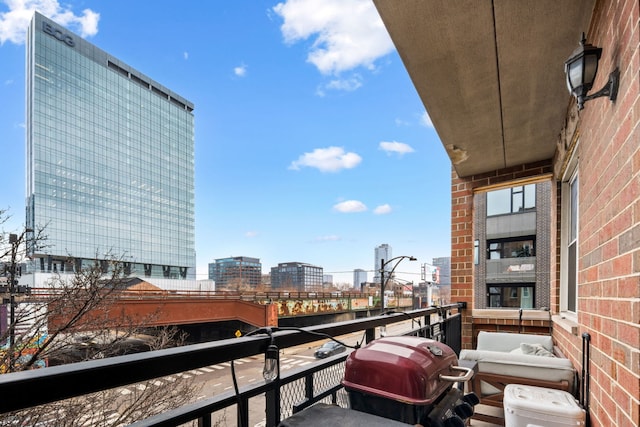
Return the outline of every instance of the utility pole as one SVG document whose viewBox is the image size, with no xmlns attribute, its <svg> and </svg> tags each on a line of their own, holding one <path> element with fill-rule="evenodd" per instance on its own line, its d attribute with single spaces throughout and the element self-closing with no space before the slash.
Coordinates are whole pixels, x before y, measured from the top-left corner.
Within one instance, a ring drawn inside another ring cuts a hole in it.
<svg viewBox="0 0 640 427">
<path fill-rule="evenodd" d="M 385 286 L 384 271 L 385 263 L 384 259 L 381 259 L 380 273 L 381 283 L 381 310 L 380 314 L 384 314 L 385 304 L 385 298 L 384 294 L 385 290 Z"/>
<path fill-rule="evenodd" d="M 13 372 L 15 355 L 14 353 L 15 343 L 15 286 L 16 264 L 17 249 L 19 242 L 17 234 L 9 234 L 9 242 L 11 245 L 11 253 L 9 275 L 9 289 L 10 297 L 9 301 L 10 307 L 9 341 L 9 363 L 8 372 Z"/>
<path fill-rule="evenodd" d="M 385 262 L 385 260 L 381 258 L 380 278 L 381 276 L 381 310 L 380 314 L 384 314 L 385 305 L 384 294 L 386 285 L 384 277 L 385 266 L 395 260 L 399 260 L 395 264 L 390 273 L 390 277 L 393 277 L 393 274 L 396 268 L 403 259 L 408 259 L 411 261 L 416 261 L 417 259 L 416 257 L 403 255 L 402 256 L 398 256 L 391 259 Z"/>
<path fill-rule="evenodd" d="M 16 277 L 17 262 L 16 261 L 18 249 L 20 245 L 24 240 L 25 234 L 34 230 L 27 228 L 20 235 L 14 234 L 9 234 L 9 242 L 11 246 L 11 253 L 9 271 L 9 287 L 10 299 L 9 297 L 10 311 L 9 338 L 9 358 L 8 372 L 13 372 L 15 363 L 15 315 L 16 303 L 15 299 L 16 293 L 16 286 L 17 282 Z"/>
</svg>

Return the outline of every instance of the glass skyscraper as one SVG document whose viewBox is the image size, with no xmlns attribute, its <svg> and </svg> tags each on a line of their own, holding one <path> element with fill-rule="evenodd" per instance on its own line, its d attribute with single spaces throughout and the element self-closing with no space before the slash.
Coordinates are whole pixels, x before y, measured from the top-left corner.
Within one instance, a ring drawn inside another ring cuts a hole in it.
<svg viewBox="0 0 640 427">
<path fill-rule="evenodd" d="M 392 248 L 387 244 L 382 244 L 375 248 L 374 255 L 374 282 L 379 283 L 381 282 L 381 260 L 388 261 L 392 258 Z M 386 279 L 390 279 L 391 269 L 391 265 L 384 265 Z"/>
<path fill-rule="evenodd" d="M 141 277 L 195 278 L 194 163 L 194 120 L 192 103 L 36 12 L 29 26 L 26 51 L 27 143 L 27 203 L 26 228 L 45 227 L 46 245 L 43 249 L 31 248 L 36 271 L 72 271 L 95 259 L 123 258 L 128 273 Z"/>
<path fill-rule="evenodd" d="M 208 265 L 209 271 L 208 279 L 215 281 L 216 289 L 223 288 L 234 290 L 248 289 L 253 290 L 260 286 L 262 278 L 262 265 L 259 259 L 245 256 L 230 257 L 218 259 Z"/>
<path fill-rule="evenodd" d="M 271 267 L 271 288 L 276 289 L 305 291 L 315 291 L 322 290 L 323 282 L 323 268 L 321 267 L 299 262 L 289 262 L 287 263 L 279 263 L 277 267 Z"/>
</svg>

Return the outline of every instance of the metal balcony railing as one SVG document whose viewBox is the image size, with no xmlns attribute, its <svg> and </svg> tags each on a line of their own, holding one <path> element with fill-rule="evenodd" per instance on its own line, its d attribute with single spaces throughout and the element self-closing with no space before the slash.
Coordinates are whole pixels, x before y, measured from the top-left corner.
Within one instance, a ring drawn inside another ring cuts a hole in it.
<svg viewBox="0 0 640 427">
<path fill-rule="evenodd" d="M 509 283 L 536 282 L 536 257 L 519 257 L 515 258 L 506 258 L 486 261 L 486 281 L 489 283 Z"/>
<path fill-rule="evenodd" d="M 272 339 L 266 335 L 254 335 L 244 337 L 136 354 L 0 375 L 0 414 L 23 409 L 126 385 L 192 370 L 206 366 L 264 354 Z M 238 425 L 248 426 L 250 405 L 256 404 L 256 397 L 263 397 L 267 426 L 275 426 L 283 419 L 298 411 L 321 401 L 334 403 L 344 407 L 348 405 L 346 394 L 341 384 L 344 371 L 344 362 L 347 356 L 343 354 L 282 375 L 271 382 L 261 382 L 239 388 L 237 394 L 233 391 L 216 395 L 134 423 L 132 427 L 153 426 L 176 426 L 195 421 L 201 427 L 213 426 L 212 414 L 228 408 L 235 408 Z M 436 339 L 447 344 L 459 355 L 461 347 L 461 310 L 465 304 L 444 306 L 396 313 L 392 312 L 368 318 L 284 331 L 275 331 L 272 335 L 274 343 L 281 349 L 317 341 L 319 333 L 335 337 L 363 330 L 367 343 L 375 338 L 375 328 L 412 319 L 410 334 Z"/>
</svg>

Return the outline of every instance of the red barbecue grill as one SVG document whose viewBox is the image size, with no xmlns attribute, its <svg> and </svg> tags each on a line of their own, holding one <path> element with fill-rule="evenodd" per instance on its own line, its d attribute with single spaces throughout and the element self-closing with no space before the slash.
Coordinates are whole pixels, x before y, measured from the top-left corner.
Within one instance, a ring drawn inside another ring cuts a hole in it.
<svg viewBox="0 0 640 427">
<path fill-rule="evenodd" d="M 464 426 L 464 421 L 473 414 L 473 406 L 478 403 L 477 397 L 471 393 L 465 395 L 460 385 L 472 378 L 473 370 L 458 365 L 458 360 L 454 351 L 443 343 L 425 338 L 406 336 L 379 338 L 350 354 L 346 360 L 345 375 L 342 383 L 348 393 L 351 408 L 360 411 L 410 424 L 420 424 L 424 426 Z"/>
</svg>

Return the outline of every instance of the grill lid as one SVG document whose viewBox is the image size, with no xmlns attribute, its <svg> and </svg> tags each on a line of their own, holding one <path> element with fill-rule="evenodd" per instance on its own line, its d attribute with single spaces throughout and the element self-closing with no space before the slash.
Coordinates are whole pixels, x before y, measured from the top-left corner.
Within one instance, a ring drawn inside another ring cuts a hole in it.
<svg viewBox="0 0 640 427">
<path fill-rule="evenodd" d="M 346 361 L 345 376 L 342 382 L 346 389 L 417 405 L 431 404 L 451 386 L 452 382 L 442 379 L 441 375 L 449 377 L 458 377 L 456 371 L 458 360 L 456 355 L 451 348 L 437 341 L 420 337 L 399 336 L 378 339 L 350 354 Z"/>
</svg>

